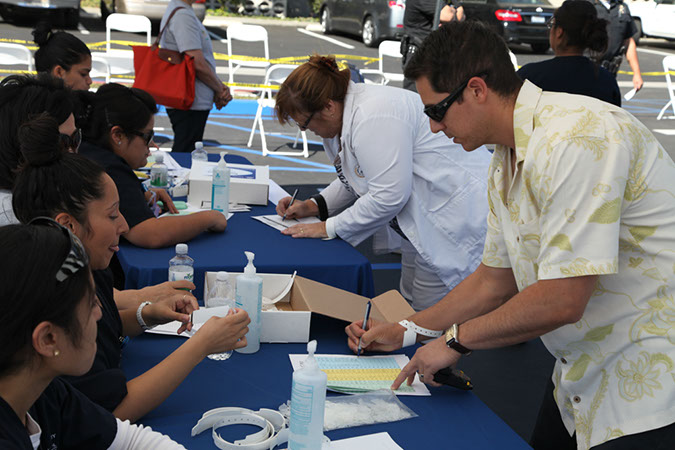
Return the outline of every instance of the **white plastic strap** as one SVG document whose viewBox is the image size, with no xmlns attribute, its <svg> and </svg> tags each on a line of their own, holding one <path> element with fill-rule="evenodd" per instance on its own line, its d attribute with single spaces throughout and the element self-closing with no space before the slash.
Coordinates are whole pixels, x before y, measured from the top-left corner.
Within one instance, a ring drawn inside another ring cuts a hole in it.
<svg viewBox="0 0 675 450">
<path fill-rule="evenodd" d="M 403 339 L 402 348 L 408 347 L 413 345 L 416 343 L 417 333 L 413 330 L 411 328 L 407 328 L 404 333 Z"/>
<path fill-rule="evenodd" d="M 139 325 L 143 331 L 150 330 L 154 328 L 154 326 L 148 326 L 145 322 L 142 317 L 142 312 L 143 308 L 151 304 L 151 302 L 147 301 L 145 301 L 140 304 L 136 312 L 136 315 L 137 321 Z"/>
<path fill-rule="evenodd" d="M 418 326 L 413 321 L 403 320 L 398 323 L 407 329 L 411 329 L 417 334 L 431 338 L 435 338 L 439 337 L 445 333 L 443 331 L 439 331 L 431 330 Z"/>
<path fill-rule="evenodd" d="M 261 409 L 256 412 L 244 408 L 226 407 L 206 411 L 190 433 L 194 436 L 212 427 L 212 434 L 216 447 L 226 450 L 242 449 L 251 450 L 271 450 L 276 446 L 288 440 L 288 429 L 283 415 L 277 411 L 268 409 Z M 218 428 L 235 424 L 248 424 L 260 427 L 261 431 L 249 435 L 244 439 L 232 443 L 225 440 L 216 432 Z"/>
</svg>

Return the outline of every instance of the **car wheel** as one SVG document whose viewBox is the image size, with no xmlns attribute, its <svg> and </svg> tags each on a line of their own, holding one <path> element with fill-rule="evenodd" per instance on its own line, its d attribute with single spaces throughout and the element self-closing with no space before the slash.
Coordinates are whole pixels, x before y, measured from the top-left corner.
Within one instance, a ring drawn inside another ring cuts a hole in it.
<svg viewBox="0 0 675 450">
<path fill-rule="evenodd" d="M 532 51 L 537 54 L 542 54 L 546 52 L 549 48 L 549 43 L 535 43 L 531 44 Z"/>
<path fill-rule="evenodd" d="M 324 34 L 328 34 L 332 31 L 331 20 L 331 14 L 329 9 L 328 6 L 324 6 L 321 11 L 320 22 L 322 29 L 322 30 Z"/>
<path fill-rule="evenodd" d="M 362 40 L 364 44 L 368 47 L 375 47 L 378 43 L 379 39 L 376 26 L 371 16 L 368 16 L 364 21 L 362 31 Z"/>
<path fill-rule="evenodd" d="M 64 27 L 68 29 L 77 29 L 80 19 L 80 12 L 79 8 L 71 8 L 64 10 L 63 14 L 64 20 Z"/>
<path fill-rule="evenodd" d="M 634 21 L 636 25 L 637 30 L 633 37 L 634 40 L 637 46 L 639 43 L 640 39 L 643 35 L 643 31 L 640 19 L 635 18 Z"/>
</svg>

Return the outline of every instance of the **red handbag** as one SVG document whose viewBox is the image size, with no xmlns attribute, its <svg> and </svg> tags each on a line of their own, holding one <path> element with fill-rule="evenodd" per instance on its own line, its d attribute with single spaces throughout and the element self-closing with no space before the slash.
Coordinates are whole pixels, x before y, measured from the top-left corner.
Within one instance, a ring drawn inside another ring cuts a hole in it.
<svg viewBox="0 0 675 450">
<path fill-rule="evenodd" d="M 183 8 L 176 8 L 169 17 L 164 27 L 160 32 L 152 46 L 133 46 L 135 78 L 133 87 L 141 89 L 149 93 L 157 103 L 170 108 L 189 110 L 195 98 L 195 82 L 196 78 L 193 57 L 176 51 L 159 48 L 160 38 L 176 11 Z"/>
</svg>

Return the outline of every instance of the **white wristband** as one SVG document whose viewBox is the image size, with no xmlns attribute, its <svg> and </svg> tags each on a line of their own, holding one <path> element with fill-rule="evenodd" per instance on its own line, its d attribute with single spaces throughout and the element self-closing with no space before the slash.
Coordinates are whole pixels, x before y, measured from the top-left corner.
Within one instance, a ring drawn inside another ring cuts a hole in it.
<svg viewBox="0 0 675 450">
<path fill-rule="evenodd" d="M 416 344 L 417 334 L 415 331 L 410 328 L 406 328 L 406 330 L 404 333 L 402 347 L 400 348 L 405 348 L 413 345 Z"/>
<path fill-rule="evenodd" d="M 409 330 L 413 330 L 417 334 L 431 338 L 435 338 L 439 337 L 445 333 L 443 331 L 439 331 L 431 330 L 421 327 L 417 325 L 413 322 L 408 320 L 403 320 L 399 322 L 399 324 Z"/>
<path fill-rule="evenodd" d="M 137 321 L 139 325 L 142 329 L 144 331 L 149 330 L 154 328 L 154 326 L 148 326 L 145 322 L 142 317 L 142 311 L 144 307 L 151 304 L 151 302 L 147 301 L 145 301 L 140 304 L 137 310 L 136 315 Z"/>
</svg>

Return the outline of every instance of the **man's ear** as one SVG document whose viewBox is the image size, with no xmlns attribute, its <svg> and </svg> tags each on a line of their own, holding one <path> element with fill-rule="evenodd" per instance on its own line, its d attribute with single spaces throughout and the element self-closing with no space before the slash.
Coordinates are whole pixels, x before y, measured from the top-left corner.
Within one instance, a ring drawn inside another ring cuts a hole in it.
<svg viewBox="0 0 675 450">
<path fill-rule="evenodd" d="M 483 78 L 476 76 L 471 78 L 467 86 L 467 92 L 475 101 L 479 103 L 483 103 L 487 100 L 488 94 L 489 89 Z M 466 92 L 464 96 L 466 97 Z"/>
</svg>

